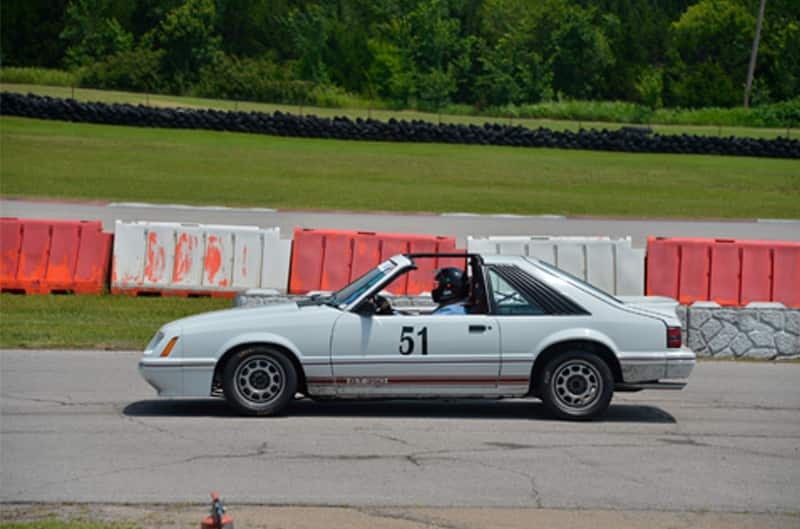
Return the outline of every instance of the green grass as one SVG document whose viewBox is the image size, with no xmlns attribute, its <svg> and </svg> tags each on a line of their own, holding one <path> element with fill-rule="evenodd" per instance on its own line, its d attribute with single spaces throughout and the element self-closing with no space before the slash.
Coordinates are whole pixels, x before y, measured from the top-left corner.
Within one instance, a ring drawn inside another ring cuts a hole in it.
<svg viewBox="0 0 800 529">
<path fill-rule="evenodd" d="M 52 521 L 48 520 L 46 521 L 12 522 L 0 522 L 0 529 L 136 529 L 138 526 L 126 524 L 108 523 L 100 523 L 73 521 L 69 522 L 59 521 Z"/>
<path fill-rule="evenodd" d="M 169 321 L 193 314 L 232 307 L 231 299 L 210 298 L 145 297 L 115 296 L 30 295 L 0 294 L 0 348 L 74 348 L 143 349 L 158 329 Z"/>
<path fill-rule="evenodd" d="M 800 218 L 800 166 L 797 161 L 715 156 L 639 154 L 480 146 L 362 142 L 287 138 L 236 133 L 121 127 L 0 117 L 0 193 L 8 197 L 51 197 L 75 199 L 327 209 L 663 217 L 747 218 Z"/>
<path fill-rule="evenodd" d="M 79 100 L 113 103 L 145 104 L 155 106 L 172 106 L 210 108 L 226 110 L 257 111 L 271 113 L 275 111 L 309 114 L 325 117 L 343 116 L 380 119 L 385 121 L 391 118 L 410 120 L 416 119 L 432 122 L 475 124 L 481 125 L 488 121 L 492 122 L 511 123 L 532 128 L 544 127 L 556 130 L 571 130 L 576 131 L 580 128 L 615 129 L 623 127 L 626 123 L 603 121 L 582 121 L 572 120 L 493 117 L 458 114 L 437 114 L 411 110 L 397 110 L 357 108 L 300 107 L 292 105 L 244 102 L 216 99 L 147 94 L 129 92 L 74 88 L 67 86 L 46 86 L 35 84 L 9 83 L 4 80 L 0 85 L 0 90 L 65 98 L 72 97 Z M 655 132 L 666 134 L 693 134 L 715 136 L 735 136 L 765 138 L 772 138 L 789 135 L 794 138 L 800 137 L 800 131 L 777 128 L 767 128 L 673 124 L 651 125 Z M 570 103 L 559 104 L 553 103 L 554 111 L 570 109 Z M 463 112 L 467 109 L 454 107 Z M 603 106 L 600 102 L 594 106 Z"/>
<path fill-rule="evenodd" d="M 39 85 L 46 85 L 68 87 L 78 85 L 78 76 L 74 73 L 62 70 L 32 67 L 4 67 L 0 69 L 0 82 L 7 83 L 15 83 Z"/>
</svg>

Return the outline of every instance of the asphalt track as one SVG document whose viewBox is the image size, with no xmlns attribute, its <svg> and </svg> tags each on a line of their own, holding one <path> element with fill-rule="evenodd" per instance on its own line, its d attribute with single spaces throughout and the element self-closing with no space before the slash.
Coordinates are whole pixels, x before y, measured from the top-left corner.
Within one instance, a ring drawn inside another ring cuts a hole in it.
<svg viewBox="0 0 800 529">
<path fill-rule="evenodd" d="M 0 469 L 0 502 L 111 502 L 121 504 L 202 502 L 212 488 L 220 491 L 232 504 L 333 505 L 369 508 L 446 506 L 679 512 L 796 513 L 800 465 L 800 364 L 703 362 L 684 391 L 618 394 L 605 420 L 587 423 L 547 421 L 538 402 L 525 400 L 489 401 L 316 403 L 308 400 L 295 401 L 287 416 L 269 419 L 237 417 L 220 401 L 211 399 L 181 400 L 158 399 L 136 372 L 137 353 L 101 351 L 0 351 Z"/>
<path fill-rule="evenodd" d="M 257 225 L 263 227 L 279 226 L 283 237 L 290 238 L 295 227 L 400 232 L 455 236 L 462 245 L 467 236 L 513 235 L 632 236 L 634 247 L 644 247 L 648 236 L 705 237 L 744 239 L 800 240 L 800 221 L 771 220 L 767 219 L 746 221 L 618 219 L 542 216 L 451 214 L 416 214 L 301 211 L 279 211 L 262 208 L 190 207 L 189 206 L 118 203 L 89 203 L 0 199 L 0 215 L 25 218 L 37 218 L 102 220 L 106 231 L 112 231 L 115 220 L 137 220 L 223 224 Z"/>
</svg>

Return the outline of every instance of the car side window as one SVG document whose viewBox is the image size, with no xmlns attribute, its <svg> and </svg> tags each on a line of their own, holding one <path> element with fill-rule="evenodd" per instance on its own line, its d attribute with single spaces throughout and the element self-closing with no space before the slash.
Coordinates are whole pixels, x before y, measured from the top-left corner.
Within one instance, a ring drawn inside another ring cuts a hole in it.
<svg viewBox="0 0 800 529">
<path fill-rule="evenodd" d="M 540 315 L 545 314 L 545 310 L 536 303 L 525 296 L 501 277 L 493 270 L 489 270 L 489 279 L 495 312 L 498 315 Z"/>
</svg>

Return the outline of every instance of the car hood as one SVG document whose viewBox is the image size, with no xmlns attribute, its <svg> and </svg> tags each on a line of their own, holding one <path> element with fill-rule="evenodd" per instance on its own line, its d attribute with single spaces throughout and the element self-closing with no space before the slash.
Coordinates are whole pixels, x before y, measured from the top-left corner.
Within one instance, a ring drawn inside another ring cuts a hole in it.
<svg viewBox="0 0 800 529">
<path fill-rule="evenodd" d="M 679 304 L 677 300 L 671 298 L 658 296 L 617 296 L 618 299 L 624 303 L 627 307 L 631 307 L 643 312 L 649 313 L 660 317 L 669 319 L 669 324 L 674 324 L 679 321 L 677 314 L 676 309 Z"/>
<path fill-rule="evenodd" d="M 203 313 L 191 316 L 170 322 L 169 326 L 176 325 L 185 328 L 213 324 L 223 324 L 227 322 L 239 322 L 243 320 L 256 319 L 263 319 L 263 317 L 275 316 L 285 314 L 297 313 L 301 310 L 295 302 L 287 302 L 251 307 L 239 307 Z"/>
</svg>

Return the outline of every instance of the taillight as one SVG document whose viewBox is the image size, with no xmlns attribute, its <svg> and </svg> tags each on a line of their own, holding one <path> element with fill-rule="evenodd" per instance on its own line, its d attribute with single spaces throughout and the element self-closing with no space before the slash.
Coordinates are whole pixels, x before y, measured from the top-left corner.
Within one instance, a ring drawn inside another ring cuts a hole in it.
<svg viewBox="0 0 800 529">
<path fill-rule="evenodd" d="M 667 348 L 680 348 L 682 344 L 681 327 L 667 327 Z"/>
</svg>

